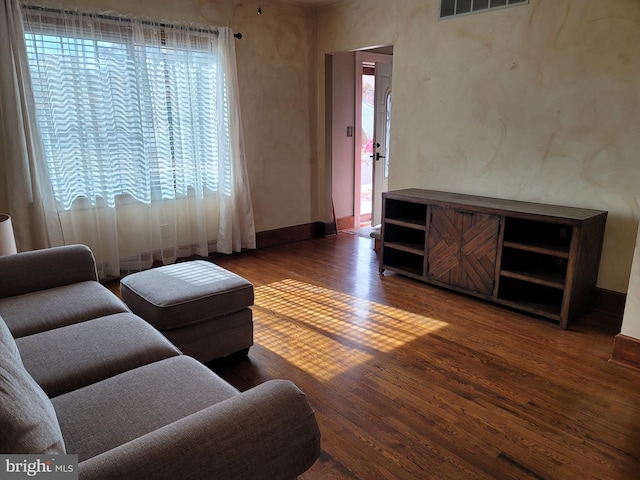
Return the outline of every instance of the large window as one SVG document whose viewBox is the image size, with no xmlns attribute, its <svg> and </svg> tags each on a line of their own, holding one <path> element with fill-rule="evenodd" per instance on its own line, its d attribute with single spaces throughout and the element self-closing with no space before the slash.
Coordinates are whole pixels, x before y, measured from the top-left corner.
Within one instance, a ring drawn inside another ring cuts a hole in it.
<svg viewBox="0 0 640 480">
<path fill-rule="evenodd" d="M 194 195 L 200 197 L 223 189 L 231 183 L 231 168 L 225 167 L 224 162 L 229 162 L 229 114 L 224 65 L 217 47 L 217 32 L 110 17 L 26 8 L 25 13 L 25 35 L 39 127 L 41 131 L 47 163 L 56 199 L 64 210 L 88 205 L 113 207 L 121 202 L 135 201 L 145 203 Z M 229 172 L 224 179 L 220 172 Z"/>
</svg>

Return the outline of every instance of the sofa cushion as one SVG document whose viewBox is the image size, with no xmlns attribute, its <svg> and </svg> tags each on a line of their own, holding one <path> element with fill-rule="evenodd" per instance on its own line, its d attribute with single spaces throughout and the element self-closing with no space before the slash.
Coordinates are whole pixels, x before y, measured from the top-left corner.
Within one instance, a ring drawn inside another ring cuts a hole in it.
<svg viewBox="0 0 640 480">
<path fill-rule="evenodd" d="M 0 342 L 0 433 L 0 453 L 9 454 L 65 454 L 65 446 L 55 411 L 50 400 L 25 369 L 20 362 L 16 361 L 13 355 L 4 344 Z"/>
<path fill-rule="evenodd" d="M 270 380 L 229 399 L 225 400 L 79 464 L 79 477 L 84 480 L 129 480 L 152 479 L 160 480 L 205 479 L 218 480 L 227 479 L 254 480 L 277 479 L 295 479 L 313 465 L 321 451 L 320 434 L 314 413 L 305 396 L 292 382 L 283 380 Z M 171 459 L 166 461 L 156 459 Z"/>
<path fill-rule="evenodd" d="M 130 312 L 121 300 L 106 288 L 96 281 L 86 281 L 78 283 L 36 292 L 0 299 L 0 314 L 4 319 L 12 334 L 16 338 L 116 313 Z"/>
<path fill-rule="evenodd" d="M 142 319 L 130 313 L 119 313 L 23 337 L 16 339 L 25 367 L 50 398 L 149 363 L 180 354 L 180 351 L 161 334 Z"/>
<path fill-rule="evenodd" d="M 237 390 L 193 358 L 181 355 L 143 366 L 77 390 L 53 398 L 52 402 L 56 410 L 68 452 L 79 456 L 81 462 L 132 440 L 238 394 Z"/>
<path fill-rule="evenodd" d="M 98 281 L 94 256 L 92 252 L 86 245 L 69 245 L 22 252 L 14 255 L 0 256 L 0 297 L 9 297 L 85 281 Z"/>
<path fill-rule="evenodd" d="M 2 317 L 0 317 L 0 343 L 6 347 L 6 352 L 16 361 L 20 363 L 22 362 L 18 348 L 15 341 Z"/>
</svg>

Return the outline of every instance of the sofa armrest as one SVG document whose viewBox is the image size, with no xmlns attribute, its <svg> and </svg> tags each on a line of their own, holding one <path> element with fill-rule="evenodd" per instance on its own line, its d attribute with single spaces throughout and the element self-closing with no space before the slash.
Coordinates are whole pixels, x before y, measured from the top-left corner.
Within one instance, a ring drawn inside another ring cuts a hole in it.
<svg viewBox="0 0 640 480">
<path fill-rule="evenodd" d="M 71 245 L 30 251 L 0 257 L 0 298 L 4 298 L 33 292 L 90 280 L 98 281 L 95 261 L 92 251 L 85 245 Z"/>
<path fill-rule="evenodd" d="M 305 396 L 292 382 L 284 380 L 271 380 L 243 393 L 207 408 L 79 464 L 79 479 L 110 480 L 116 478 L 120 480 L 159 479 L 175 480 L 214 479 L 219 480 L 240 478 L 244 480 L 273 478 L 293 479 L 311 467 L 320 454 L 320 433 L 312 410 Z"/>
</svg>

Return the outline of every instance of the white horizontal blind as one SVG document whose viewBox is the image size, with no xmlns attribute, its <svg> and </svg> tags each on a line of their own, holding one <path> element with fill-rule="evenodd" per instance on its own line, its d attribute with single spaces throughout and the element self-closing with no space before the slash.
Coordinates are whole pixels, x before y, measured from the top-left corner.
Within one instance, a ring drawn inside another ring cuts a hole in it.
<svg viewBox="0 0 640 480">
<path fill-rule="evenodd" d="M 230 175 L 229 117 L 223 60 L 216 32 L 204 31 L 177 25 L 161 25 L 134 19 L 124 19 L 74 12 L 54 12 L 26 7 L 24 11 L 26 41 L 39 125 L 42 134 L 47 162 L 56 198 L 66 211 L 80 199 L 93 205 L 115 206 L 120 200 L 149 203 L 157 199 L 172 199 L 190 195 L 200 198 L 208 192 L 213 192 L 232 181 L 219 176 Z"/>
</svg>

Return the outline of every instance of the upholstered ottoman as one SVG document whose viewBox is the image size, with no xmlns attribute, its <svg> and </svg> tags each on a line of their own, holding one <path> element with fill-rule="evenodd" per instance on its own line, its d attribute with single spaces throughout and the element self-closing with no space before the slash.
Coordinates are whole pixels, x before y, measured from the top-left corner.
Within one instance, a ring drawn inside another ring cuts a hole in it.
<svg viewBox="0 0 640 480">
<path fill-rule="evenodd" d="M 165 266 L 128 275 L 121 279 L 120 288 L 122 298 L 129 308 L 160 331 L 185 354 L 205 362 L 233 354 L 247 354 L 253 342 L 253 326 L 251 306 L 254 300 L 253 285 L 243 278 L 208 261 L 197 260 Z"/>
</svg>

